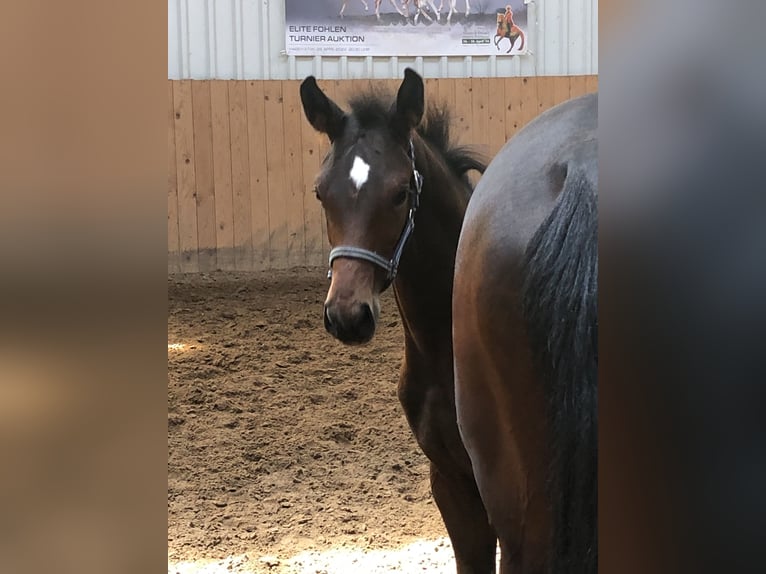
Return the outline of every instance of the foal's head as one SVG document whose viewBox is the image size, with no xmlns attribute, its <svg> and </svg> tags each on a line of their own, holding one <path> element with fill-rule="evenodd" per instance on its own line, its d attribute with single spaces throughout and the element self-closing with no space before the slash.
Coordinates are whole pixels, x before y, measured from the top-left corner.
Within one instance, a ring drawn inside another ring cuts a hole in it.
<svg viewBox="0 0 766 574">
<path fill-rule="evenodd" d="M 399 256 L 409 234 L 409 225 L 419 198 L 420 176 L 414 168 L 414 153 L 411 141 L 413 131 L 420 122 L 424 109 L 424 82 L 414 71 L 407 69 L 393 105 L 384 104 L 380 99 L 370 96 L 352 102 L 352 113 L 345 113 L 321 91 L 312 75 L 303 81 L 300 92 L 305 113 L 312 126 L 329 137 L 332 147 L 317 177 L 315 191 L 324 208 L 329 242 L 333 248 L 330 261 L 332 281 L 324 306 L 325 329 L 344 343 L 365 343 L 373 337 L 379 313 L 379 294 L 393 281 Z"/>
</svg>

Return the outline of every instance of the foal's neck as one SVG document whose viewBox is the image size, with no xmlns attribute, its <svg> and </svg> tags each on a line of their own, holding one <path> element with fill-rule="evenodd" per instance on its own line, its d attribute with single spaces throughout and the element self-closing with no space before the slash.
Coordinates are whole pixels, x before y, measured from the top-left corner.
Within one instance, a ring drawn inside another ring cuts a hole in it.
<svg viewBox="0 0 766 574">
<path fill-rule="evenodd" d="M 416 147 L 417 168 L 424 176 L 420 205 L 415 217 L 415 230 L 403 254 L 399 271 L 394 286 L 396 297 L 408 342 L 423 350 L 429 347 L 451 344 L 451 300 L 455 258 L 460 231 L 468 200 L 468 193 L 463 182 L 453 174 L 442 160 L 424 142 Z"/>
</svg>

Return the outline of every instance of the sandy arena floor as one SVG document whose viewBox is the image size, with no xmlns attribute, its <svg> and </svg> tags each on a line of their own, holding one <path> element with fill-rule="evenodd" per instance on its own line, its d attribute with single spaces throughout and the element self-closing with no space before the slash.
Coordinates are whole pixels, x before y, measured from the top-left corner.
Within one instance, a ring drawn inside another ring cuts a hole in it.
<svg viewBox="0 0 766 574">
<path fill-rule="evenodd" d="M 395 395 L 402 354 L 401 324 L 391 293 L 383 295 L 380 329 L 367 347 L 344 347 L 324 332 L 320 310 L 328 285 L 323 268 L 264 274 L 220 273 L 169 277 L 168 363 L 168 573 L 317 573 L 454 572 L 453 552 L 429 489 L 428 464 L 411 434 Z"/>
</svg>

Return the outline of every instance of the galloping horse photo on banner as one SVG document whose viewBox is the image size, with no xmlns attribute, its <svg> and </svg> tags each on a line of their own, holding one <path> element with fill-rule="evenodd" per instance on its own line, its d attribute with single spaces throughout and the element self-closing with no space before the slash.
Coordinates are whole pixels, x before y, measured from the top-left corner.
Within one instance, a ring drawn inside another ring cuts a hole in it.
<svg viewBox="0 0 766 574">
<path fill-rule="evenodd" d="M 285 50 L 288 55 L 315 56 L 340 56 L 344 55 L 365 56 L 481 56 L 502 55 L 510 58 L 525 55 L 527 51 L 527 28 L 535 10 L 533 5 L 524 4 L 523 0 L 406 0 L 285 0 Z"/>
<path fill-rule="evenodd" d="M 374 0 L 376 20 L 381 20 L 380 12 L 380 8 L 382 0 Z M 340 17 L 343 18 L 349 0 L 341 0 L 341 8 L 339 14 Z M 397 12 L 404 16 L 405 14 L 401 8 L 396 4 L 395 0 L 388 0 Z M 369 11 L 369 6 L 367 0 L 360 0 L 366 12 Z"/>
</svg>

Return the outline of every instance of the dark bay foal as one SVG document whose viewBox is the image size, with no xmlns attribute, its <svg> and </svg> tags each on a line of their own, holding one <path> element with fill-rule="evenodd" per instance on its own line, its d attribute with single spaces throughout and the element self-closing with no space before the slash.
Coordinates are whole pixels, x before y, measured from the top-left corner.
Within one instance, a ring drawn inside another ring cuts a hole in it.
<svg viewBox="0 0 766 574">
<path fill-rule="evenodd" d="M 456 248 L 471 189 L 466 173 L 471 170 L 483 172 L 485 165 L 466 150 L 450 146 L 447 111 L 433 107 L 425 114 L 424 89 L 422 78 L 409 68 L 394 100 L 373 94 L 361 94 L 350 101 L 350 112 L 344 112 L 323 93 L 312 76 L 301 84 L 301 97 L 305 113 L 313 128 L 327 135 L 333 144 L 316 179 L 316 193 L 324 208 L 331 250 L 330 263 L 332 280 L 324 307 L 325 328 L 346 345 L 370 342 L 378 322 L 380 293 L 392 284 L 404 328 L 405 349 L 398 394 L 413 433 L 430 462 L 432 492 L 452 542 L 459 574 L 495 572 L 496 534 L 489 524 L 457 426 L 453 380 L 452 326 L 452 288 Z"/>
</svg>

